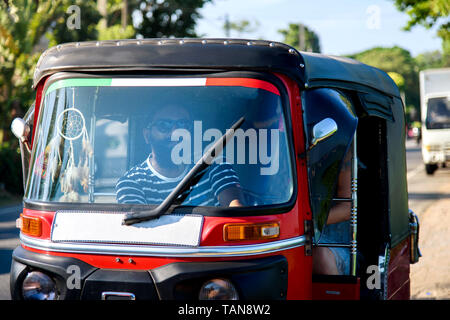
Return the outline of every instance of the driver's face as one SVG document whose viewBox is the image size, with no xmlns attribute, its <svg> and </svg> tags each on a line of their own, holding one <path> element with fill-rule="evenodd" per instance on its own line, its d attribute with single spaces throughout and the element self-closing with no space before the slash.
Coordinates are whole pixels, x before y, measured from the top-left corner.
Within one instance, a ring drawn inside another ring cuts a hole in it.
<svg viewBox="0 0 450 320">
<path fill-rule="evenodd" d="M 175 143 L 171 141 L 172 132 L 178 129 L 184 129 L 188 130 L 192 127 L 192 122 L 187 111 L 181 107 L 173 106 L 169 106 L 156 113 L 151 122 L 147 126 L 144 130 L 144 134 L 148 143 L 150 142 L 155 148 L 155 144 L 167 144 L 166 147 L 168 147 Z"/>
</svg>

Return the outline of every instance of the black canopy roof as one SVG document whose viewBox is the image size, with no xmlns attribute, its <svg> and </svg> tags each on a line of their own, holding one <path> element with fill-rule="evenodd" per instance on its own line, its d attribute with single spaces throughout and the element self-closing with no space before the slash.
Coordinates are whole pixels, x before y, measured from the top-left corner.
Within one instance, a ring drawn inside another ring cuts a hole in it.
<svg viewBox="0 0 450 320">
<path fill-rule="evenodd" d="M 341 83 L 352 84 L 371 88 L 392 96 L 399 96 L 398 90 L 390 77 L 382 71 L 351 59 L 301 52 L 285 44 L 261 40 L 221 39 L 135 39 L 129 40 L 93 41 L 63 44 L 50 48 L 43 53 L 36 67 L 34 77 L 34 88 L 43 77 L 61 71 L 83 71 L 88 72 L 103 71 L 137 71 L 167 69 L 199 70 L 201 69 L 271 71 L 284 73 L 293 77 L 310 87 L 320 86 L 326 83 Z"/>
</svg>

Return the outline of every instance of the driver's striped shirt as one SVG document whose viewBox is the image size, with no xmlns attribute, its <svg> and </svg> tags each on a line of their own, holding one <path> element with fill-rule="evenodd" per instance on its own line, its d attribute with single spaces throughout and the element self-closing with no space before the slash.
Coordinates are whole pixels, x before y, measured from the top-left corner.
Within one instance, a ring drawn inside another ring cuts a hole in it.
<svg viewBox="0 0 450 320">
<path fill-rule="evenodd" d="M 169 178 L 163 176 L 152 167 L 148 159 L 127 171 L 123 177 L 119 179 L 116 185 L 116 196 L 118 203 L 131 204 L 160 204 L 178 184 L 187 172 L 184 172 L 179 178 Z M 201 172 L 206 172 L 198 183 L 191 187 L 191 191 L 182 205 L 209 206 L 219 206 L 218 195 L 224 190 L 231 187 L 239 187 L 239 180 L 232 166 L 229 163 L 213 164 Z"/>
</svg>

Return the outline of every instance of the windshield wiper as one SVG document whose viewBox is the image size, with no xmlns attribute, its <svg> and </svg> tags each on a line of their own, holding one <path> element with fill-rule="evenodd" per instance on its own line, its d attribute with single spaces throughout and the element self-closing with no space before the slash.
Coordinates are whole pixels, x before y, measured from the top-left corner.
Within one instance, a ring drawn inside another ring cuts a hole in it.
<svg viewBox="0 0 450 320">
<path fill-rule="evenodd" d="M 129 225 L 157 218 L 164 214 L 183 192 L 194 182 L 199 182 L 196 178 L 197 174 L 209 166 L 218 155 L 222 152 L 230 138 L 234 137 L 235 130 L 241 126 L 245 119 L 246 118 L 242 117 L 233 124 L 229 130 L 209 148 L 201 158 L 173 190 L 162 203 L 152 210 L 145 210 L 137 212 L 133 212 L 126 214 L 122 222 L 123 225 Z"/>
</svg>

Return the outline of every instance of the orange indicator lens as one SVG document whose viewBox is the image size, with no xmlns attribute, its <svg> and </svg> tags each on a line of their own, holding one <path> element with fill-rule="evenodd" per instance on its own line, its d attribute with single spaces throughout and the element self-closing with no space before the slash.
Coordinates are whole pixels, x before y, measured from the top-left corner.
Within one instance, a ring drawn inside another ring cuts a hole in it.
<svg viewBox="0 0 450 320">
<path fill-rule="evenodd" d="M 24 216 L 21 213 L 20 217 L 20 221 L 19 225 L 22 233 L 32 236 L 38 237 L 41 236 L 42 232 L 42 226 L 40 218 L 36 217 L 30 217 Z"/>
<path fill-rule="evenodd" d="M 232 241 L 255 240 L 260 240 L 271 239 L 279 237 L 280 230 L 278 222 L 269 223 L 253 224 L 252 223 L 238 224 L 231 223 L 224 226 L 224 241 Z"/>
</svg>

